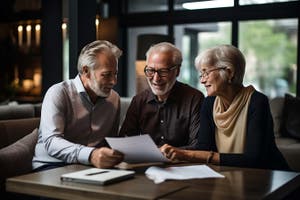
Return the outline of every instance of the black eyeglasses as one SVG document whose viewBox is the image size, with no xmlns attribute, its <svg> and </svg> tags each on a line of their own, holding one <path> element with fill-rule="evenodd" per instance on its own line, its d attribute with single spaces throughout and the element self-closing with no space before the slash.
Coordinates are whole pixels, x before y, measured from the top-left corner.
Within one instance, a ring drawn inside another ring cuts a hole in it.
<svg viewBox="0 0 300 200">
<path fill-rule="evenodd" d="M 178 66 L 176 65 L 172 67 L 168 68 L 164 68 L 157 70 L 156 70 L 153 68 L 149 67 L 146 65 L 144 69 L 144 72 L 147 77 L 152 77 L 156 74 L 154 73 L 159 73 L 157 74 L 161 77 L 165 77 L 169 75 L 170 71 L 171 71 L 177 68 Z"/>
<path fill-rule="evenodd" d="M 208 77 L 210 73 L 216 70 L 222 70 L 228 68 L 226 67 L 215 67 L 217 68 L 213 68 L 211 69 L 200 73 L 199 78 L 200 79 Z"/>
</svg>

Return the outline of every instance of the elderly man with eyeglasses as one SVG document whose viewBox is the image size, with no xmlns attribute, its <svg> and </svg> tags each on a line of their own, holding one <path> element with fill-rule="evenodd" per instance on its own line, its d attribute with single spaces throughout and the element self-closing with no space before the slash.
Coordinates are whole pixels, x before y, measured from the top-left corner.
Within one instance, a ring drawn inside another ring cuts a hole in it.
<svg viewBox="0 0 300 200">
<path fill-rule="evenodd" d="M 199 91 L 186 84 L 177 81 L 180 71 L 182 60 L 182 55 L 179 49 L 170 43 L 162 42 L 150 47 L 146 54 L 146 64 L 144 71 L 149 87 L 149 88 L 134 96 L 127 112 L 126 117 L 119 133 L 120 136 L 128 136 L 144 134 L 149 134 L 152 138 L 158 147 L 167 144 L 184 149 L 195 149 L 197 142 L 197 135 L 200 125 L 200 110 L 204 95 Z"/>
</svg>

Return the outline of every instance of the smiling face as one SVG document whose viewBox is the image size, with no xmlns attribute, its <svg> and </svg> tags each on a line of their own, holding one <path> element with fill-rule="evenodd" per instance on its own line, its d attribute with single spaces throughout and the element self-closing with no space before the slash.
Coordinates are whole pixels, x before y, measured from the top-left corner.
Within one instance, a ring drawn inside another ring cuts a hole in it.
<svg viewBox="0 0 300 200">
<path fill-rule="evenodd" d="M 217 68 L 213 66 L 207 66 L 203 65 L 205 66 L 201 66 L 200 70 L 202 74 L 206 74 L 206 75 L 200 78 L 200 82 L 205 86 L 207 93 L 208 96 L 221 96 L 226 95 L 227 88 L 229 87 L 228 81 L 221 77 L 220 70 L 227 70 L 224 68 Z"/>
<path fill-rule="evenodd" d="M 117 61 L 113 55 L 109 53 L 105 52 L 103 52 L 98 54 L 96 59 L 98 64 L 96 68 L 91 70 L 90 69 L 90 74 L 87 79 L 87 88 L 86 88 L 90 96 L 97 98 L 96 97 L 98 96 L 105 97 L 109 96 L 111 90 L 117 82 L 117 71 L 118 73 Z"/>
<path fill-rule="evenodd" d="M 159 101 L 164 101 L 167 99 L 170 92 L 176 81 L 176 77 L 178 76 L 179 72 L 179 68 L 177 68 L 173 70 L 170 70 L 167 76 L 163 77 L 161 77 L 156 71 L 152 77 L 146 77 L 149 85 L 152 91 L 157 97 Z M 171 59 L 172 58 L 171 53 L 165 52 L 154 52 L 148 57 L 147 67 L 154 70 L 169 69 L 174 66 Z"/>
</svg>

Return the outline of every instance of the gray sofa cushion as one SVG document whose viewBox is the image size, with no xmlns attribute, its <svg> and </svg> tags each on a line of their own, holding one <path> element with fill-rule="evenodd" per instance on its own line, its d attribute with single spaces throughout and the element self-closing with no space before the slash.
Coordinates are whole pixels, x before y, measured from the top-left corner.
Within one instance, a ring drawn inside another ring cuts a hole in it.
<svg viewBox="0 0 300 200">
<path fill-rule="evenodd" d="M 30 172 L 32 169 L 32 160 L 34 153 L 35 146 L 37 142 L 38 134 L 38 129 L 36 128 L 29 134 L 12 144 L 4 148 L 0 149 L 0 178 L 2 182 L 5 178 L 14 176 L 19 175 Z"/>
<path fill-rule="evenodd" d="M 300 163 L 299 156 L 300 148 L 300 144 L 299 142 L 297 143 L 290 144 L 288 145 L 284 145 L 278 146 L 281 152 L 285 158 L 288 163 L 288 164 L 292 170 L 300 172 Z"/>
<path fill-rule="evenodd" d="M 298 139 L 300 139 L 300 98 L 294 97 L 288 94 L 285 95 L 283 114 L 282 115 L 282 119 L 281 132 L 283 136 L 290 137 Z"/>
</svg>

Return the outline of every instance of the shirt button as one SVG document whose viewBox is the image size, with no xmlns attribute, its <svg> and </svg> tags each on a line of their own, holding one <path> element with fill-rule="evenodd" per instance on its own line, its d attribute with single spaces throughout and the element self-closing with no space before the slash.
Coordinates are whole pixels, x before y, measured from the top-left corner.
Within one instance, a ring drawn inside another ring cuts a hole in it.
<svg viewBox="0 0 300 200">
<path fill-rule="evenodd" d="M 161 139 L 164 140 L 164 136 L 161 136 Z"/>
<path fill-rule="evenodd" d="M 161 125 L 163 122 L 164 124 L 164 120 L 160 120 Z"/>
</svg>

